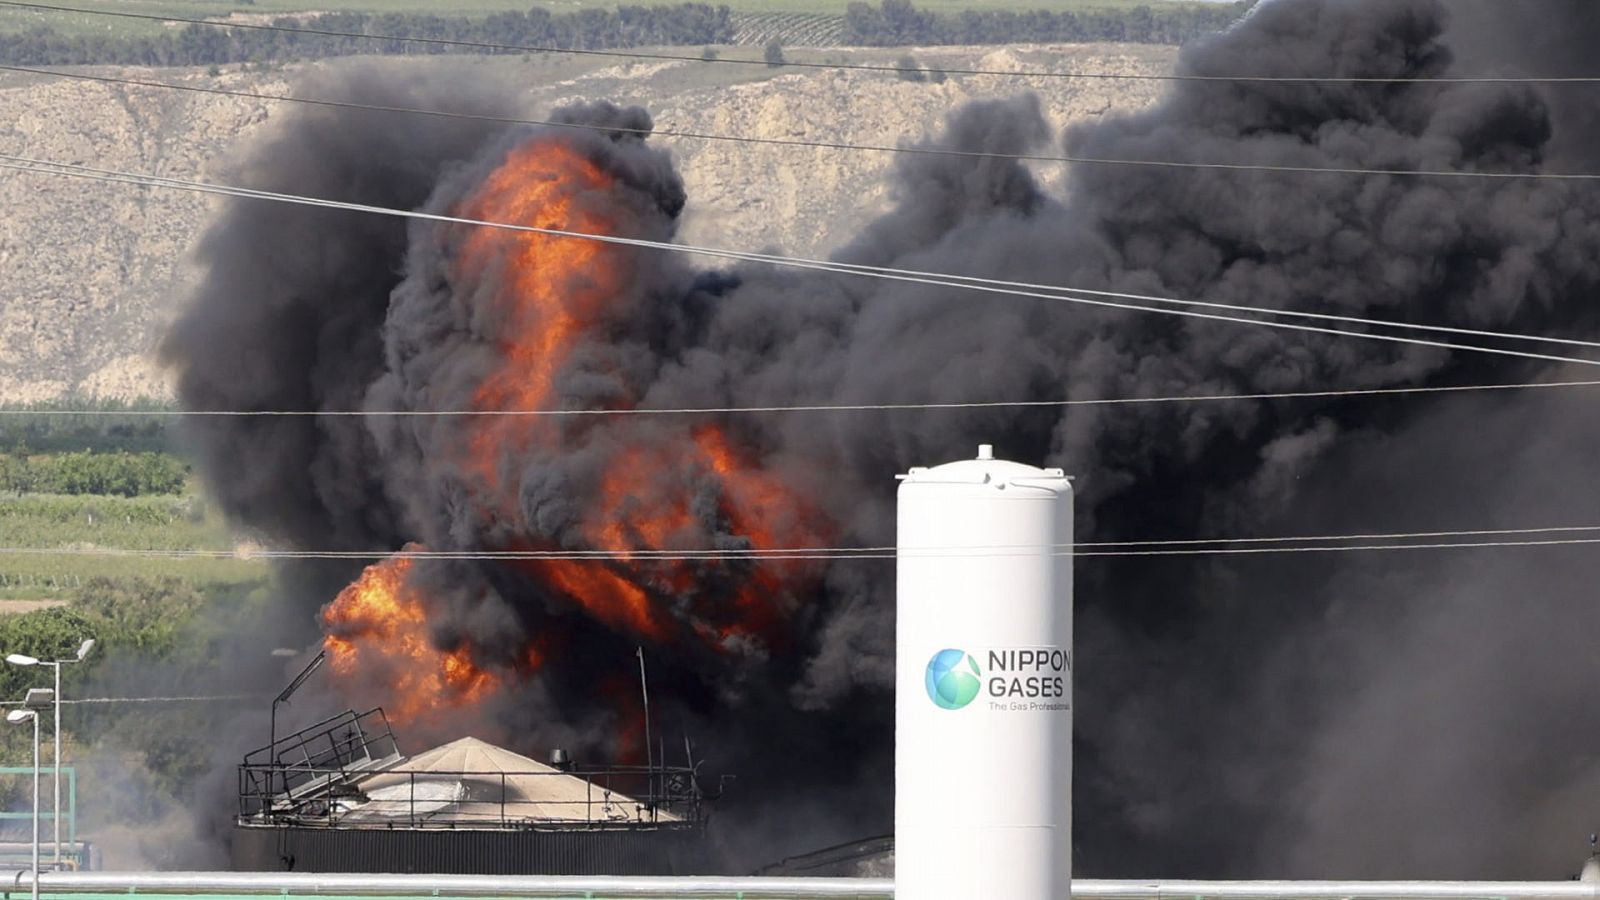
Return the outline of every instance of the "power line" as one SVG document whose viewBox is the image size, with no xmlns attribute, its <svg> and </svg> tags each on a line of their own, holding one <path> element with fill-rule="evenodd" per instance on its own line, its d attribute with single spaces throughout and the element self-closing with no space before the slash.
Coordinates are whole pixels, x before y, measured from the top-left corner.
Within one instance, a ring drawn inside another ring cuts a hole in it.
<svg viewBox="0 0 1600 900">
<path fill-rule="evenodd" d="M 1144 299 L 1151 302 L 1230 309 L 1261 315 L 1284 315 L 1319 318 L 1322 314 L 1275 310 L 1019 282 L 764 254 L 467 218 L 162 177 L 0 154 L 0 168 L 182 190 L 446 223 L 498 228 L 507 230 L 803 269 L 944 287 L 958 287 L 983 292 L 1266 327 L 1530 359 L 1600 366 L 1600 361 L 1379 334 L 1364 333 L 1176 309 L 1164 309 L 1091 299 L 1080 295 Z M 1446 327 L 1375 320 L 1358 320 L 1369 324 L 1400 329 L 1455 331 Z M 1476 332 L 1510 340 L 1570 342 L 1566 339 L 1528 335 Z"/>
<path fill-rule="evenodd" d="M 691 140 L 714 141 L 813 149 L 1099 165 L 1298 174 L 1332 174 L 1393 177 L 1398 176 L 1452 178 L 1584 181 L 1600 181 L 1600 173 L 1499 172 L 1223 163 L 989 152 L 913 145 L 892 146 L 828 141 L 721 134 L 670 129 L 640 128 L 457 112 L 416 107 L 373 104 L 258 92 L 11 65 L 0 65 L 0 70 L 117 85 L 172 90 L 263 101 L 294 103 L 330 108 L 394 113 L 503 124 L 564 128 Z"/>
<path fill-rule="evenodd" d="M 383 550 L 274 550 L 132 549 L 101 547 L 0 547 L 0 556 L 42 556 L 234 560 L 385 560 L 389 559 L 500 562 L 660 562 L 729 561 L 780 562 L 784 561 L 919 558 L 987 558 L 1049 555 L 1085 557 L 1199 555 L 1258 553 L 1330 552 L 1495 547 L 1584 545 L 1600 543 L 1600 538 L 1563 538 L 1554 536 L 1600 532 L 1600 526 L 1559 526 L 1555 527 L 1230 538 L 1216 538 L 1025 545 L 943 546 L 900 548 L 892 546 L 650 550 L 436 551 L 421 549 Z M 1496 538 L 1500 540 L 1448 541 L 1444 538 Z"/>
<path fill-rule="evenodd" d="M 610 562 L 649 563 L 748 560 L 759 562 L 890 560 L 910 558 L 968 559 L 1020 558 L 1041 556 L 1083 558 L 1210 556 L 1463 549 L 1572 546 L 1600 544 L 1600 538 L 1514 541 L 1450 542 L 1397 544 L 1236 547 L 1132 550 L 1112 550 L 984 551 L 921 553 L 909 551 L 865 553 L 794 553 L 775 556 L 737 556 L 698 554 L 631 555 L 600 556 L 571 554 L 531 557 L 525 559 L 542 562 Z M 309 560 L 376 559 L 369 555 L 355 556 L 309 552 L 276 551 L 257 554 L 260 558 Z M 226 558 L 199 551 L 140 551 L 139 556 L 172 559 L 199 558 Z M 493 554 L 462 554 L 442 558 L 454 561 L 508 562 L 524 558 Z M 126 554 L 93 550 L 62 550 L 58 555 L 115 556 Z M 0 556 L 24 551 L 18 548 L 0 548 Z M 48 550 L 26 552 L 50 555 Z"/>
<path fill-rule="evenodd" d="M 505 410 L 188 410 L 176 409 L 134 410 L 95 410 L 0 408 L 0 418 L 37 416 L 139 417 L 349 418 L 509 418 L 534 417 L 744 414 L 822 412 L 928 411 L 1003 408 L 1046 408 L 1210 402 L 1320 399 L 1490 392 L 1559 388 L 1600 387 L 1600 381 L 1579 381 L 1261 393 L 1058 400 L 874 404 L 831 404 L 709 407 Z"/>
<path fill-rule="evenodd" d="M 633 51 L 566 48 L 555 46 L 523 45 L 456 39 L 377 34 L 98 9 L 12 0 L 0 0 L 0 5 L 46 12 L 61 12 L 234 29 L 511 52 L 561 54 L 627 59 L 770 67 L 764 59 L 709 58 L 699 55 Z M 1131 81 L 1302 84 L 1587 84 L 1600 83 L 1600 76 L 1359 76 L 1307 75 L 1295 76 L 1229 75 L 1089 72 L 928 67 L 923 72 L 953 75 Z M 898 66 L 863 63 L 823 63 L 785 60 L 785 67 L 850 71 L 870 71 L 900 75 L 904 71 Z"/>
<path fill-rule="evenodd" d="M 1347 331 L 1301 324 L 1115 302 L 1091 297 L 1137 297 L 1150 302 L 1236 309 L 1259 315 L 1318 317 L 1322 314 L 1240 307 L 1178 299 L 1024 283 L 877 266 L 860 265 L 723 249 L 467 218 L 162 177 L 0 154 L 0 168 L 128 184 L 144 187 L 156 187 L 444 223 L 488 227 L 619 245 L 915 284 L 959 288 L 994 294 L 1273 328 L 1294 331 L 1551 362 L 1600 366 L 1597 360 L 1372 333 Z M 1400 329 L 1456 331 L 1448 328 L 1378 320 L 1360 320 L 1378 326 Z M 1503 333 L 1475 332 L 1509 340 L 1575 343 L 1567 339 Z M 1042 289 L 1023 290 L 1008 285 Z"/>
<path fill-rule="evenodd" d="M 227 695 L 178 696 L 158 697 L 112 697 L 65 699 L 58 701 L 61 705 L 90 704 L 216 702 L 265 699 L 271 696 L 267 694 L 233 694 Z M 0 701 L 0 707 L 12 707 L 25 705 L 25 701 Z"/>
<path fill-rule="evenodd" d="M 1411 544 L 1343 545 L 1293 547 L 1255 547 L 1245 548 L 1096 551 L 1068 554 L 1076 558 L 1091 557 L 1146 557 L 1169 556 L 1241 555 L 1391 551 L 1508 548 L 1521 547 L 1550 547 L 1600 544 L 1600 538 L 1584 539 L 1562 539 L 1523 541 L 1456 542 Z"/>
<path fill-rule="evenodd" d="M 112 697 L 65 699 L 60 701 L 63 705 L 80 704 L 152 703 L 205 702 L 215 702 L 264 699 L 271 695 L 263 694 L 232 694 L 226 695 L 178 696 L 150 697 Z"/>
</svg>

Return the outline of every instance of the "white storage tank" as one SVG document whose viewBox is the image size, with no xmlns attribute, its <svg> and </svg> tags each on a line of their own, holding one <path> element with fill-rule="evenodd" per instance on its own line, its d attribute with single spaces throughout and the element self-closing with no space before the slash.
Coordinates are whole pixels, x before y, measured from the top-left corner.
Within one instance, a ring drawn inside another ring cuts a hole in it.
<svg viewBox="0 0 1600 900">
<path fill-rule="evenodd" d="M 1073 511 L 1071 487 L 1063 472 L 994 459 L 991 446 L 982 445 L 977 459 L 909 471 L 898 491 L 895 861 L 897 900 L 1000 898 L 1007 900 L 1062 900 L 1071 896 L 1072 572 Z"/>
</svg>

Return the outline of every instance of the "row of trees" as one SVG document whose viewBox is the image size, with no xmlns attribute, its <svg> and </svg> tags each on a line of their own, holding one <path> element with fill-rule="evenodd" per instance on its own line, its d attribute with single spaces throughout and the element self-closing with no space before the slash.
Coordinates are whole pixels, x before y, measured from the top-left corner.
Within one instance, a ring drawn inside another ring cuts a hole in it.
<svg viewBox="0 0 1600 900">
<path fill-rule="evenodd" d="M 306 19 L 276 18 L 271 25 L 287 30 L 225 28 L 196 25 L 152 36 L 66 35 L 46 27 L 0 35 L 0 60 L 33 65 L 108 64 L 183 66 L 259 63 L 360 54 L 435 54 L 455 51 L 486 52 L 483 48 L 417 43 L 406 38 L 562 49 L 601 49 L 656 45 L 699 45 L 732 43 L 735 31 L 728 6 L 699 3 L 652 6 L 620 6 L 613 10 L 587 8 L 564 14 L 538 7 L 477 18 L 413 14 L 326 13 Z M 883 0 L 877 7 L 865 2 L 851 3 L 844 18 L 843 39 L 847 44 L 877 46 L 1103 41 L 1175 44 L 1225 27 L 1251 6 L 1254 0 L 1226 4 L 1198 4 L 1059 12 L 991 10 L 974 0 L 974 8 L 954 15 L 917 10 L 910 0 Z"/>
<path fill-rule="evenodd" d="M 406 38 L 571 49 L 599 49 L 653 45 L 688 45 L 730 43 L 734 34 L 729 7 L 698 3 L 659 6 L 620 6 L 613 10 L 588 8 L 559 14 L 540 7 L 491 15 L 486 18 L 408 14 L 327 13 L 306 19 L 278 18 L 271 25 L 287 30 L 245 29 L 190 25 L 175 32 L 145 37 L 69 36 L 44 27 L 0 36 L 0 59 L 23 64 L 105 64 L 194 66 L 249 62 L 259 63 L 361 54 L 438 54 L 458 49 L 486 53 L 482 48 L 453 48 L 447 44 L 417 43 Z M 346 37 L 344 33 L 374 37 Z"/>
<path fill-rule="evenodd" d="M 941 14 L 917 9 L 909 0 L 883 0 L 877 7 L 865 2 L 853 2 L 846 8 L 844 42 L 868 46 L 939 45 L 1021 43 L 1118 42 L 1176 44 L 1228 27 L 1253 5 L 1254 0 L 1216 5 L 1189 4 L 1158 7 L 1140 6 L 1125 10 L 1091 9 L 1080 11 L 1017 11 L 976 8 L 953 14 Z"/>
<path fill-rule="evenodd" d="M 68 398 L 64 400 L 29 404 L 0 406 L 0 453 L 26 454 L 79 450 L 147 452 L 167 449 L 170 445 L 169 428 L 170 418 L 147 415 L 157 411 L 169 411 L 174 408 L 169 401 Z M 1 50 L 0 59 L 7 59 Z"/>
<path fill-rule="evenodd" d="M 98 646 L 85 663 L 63 668 L 64 692 L 66 696 L 217 693 L 218 661 L 237 651 L 277 597 L 258 582 L 206 590 L 174 577 L 151 579 L 90 579 L 68 606 L 0 617 L 0 649 L 47 659 L 69 658 L 84 638 L 95 637 Z M 213 732 L 238 711 L 235 705 L 218 703 L 174 704 L 112 704 L 69 706 L 64 711 L 67 764 L 79 767 L 79 796 L 95 798 L 82 811 L 91 827 L 98 821 L 148 821 L 154 830 L 159 811 L 179 796 L 191 799 L 198 780 L 214 768 L 216 743 L 198 738 Z M 48 669 L 0 666 L 0 700 L 16 700 L 29 688 L 51 683 Z M 31 729 L 0 728 L 0 763 L 29 765 Z M 0 809 L 24 809 L 30 787 L 26 778 L 0 778 Z M 150 783 L 127 784 L 131 776 Z"/>
<path fill-rule="evenodd" d="M 129 497 L 174 494 L 182 490 L 188 475 L 188 467 L 179 459 L 166 453 L 146 452 L 135 453 L 119 452 L 106 453 L 80 451 L 42 455 L 0 455 L 0 491 L 11 493 L 85 494 Z"/>
</svg>

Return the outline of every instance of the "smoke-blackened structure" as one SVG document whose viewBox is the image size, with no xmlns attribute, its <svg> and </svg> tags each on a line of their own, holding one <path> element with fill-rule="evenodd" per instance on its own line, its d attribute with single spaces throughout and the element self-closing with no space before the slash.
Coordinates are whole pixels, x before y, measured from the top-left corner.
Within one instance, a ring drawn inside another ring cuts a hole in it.
<svg viewBox="0 0 1600 900">
<path fill-rule="evenodd" d="M 744 852 L 774 854 L 888 825 L 893 569 L 878 561 L 661 560 L 660 551 L 890 545 L 894 472 L 967 454 L 978 439 L 1080 474 L 1085 540 L 1560 524 L 1592 462 L 1558 438 L 1523 441 L 1540 423 L 1584 444 L 1562 401 L 1312 400 L 880 413 L 639 415 L 648 409 L 1060 399 L 1374 388 L 1539 376 L 1538 366 L 1469 354 L 753 265 L 706 270 L 673 253 L 553 235 L 234 201 L 199 247 L 210 275 L 164 345 L 189 409 L 361 411 L 361 417 L 196 420 L 200 465 L 235 521 L 277 544 L 304 549 L 605 552 L 603 560 L 424 559 L 296 571 L 298 609 L 319 614 L 342 686 L 388 705 L 419 733 L 477 732 L 531 751 L 558 744 L 611 755 L 640 753 L 632 651 L 645 646 L 660 720 L 698 735 L 742 775 Z M 1513 654 L 1511 642 L 1594 631 L 1599 615 L 1578 589 L 1593 566 L 1527 549 L 1460 556 L 1087 559 L 1080 568 L 1078 852 L 1082 874 L 1553 876 L 1597 772 L 1580 755 L 1600 732 L 1600 714 L 1564 686 L 1593 681 L 1600 654 Z M 979 154 L 899 156 L 892 175 L 894 206 L 836 254 L 845 262 L 1478 328 L 1581 336 L 1592 332 L 1600 205 L 1576 182 L 1078 165 L 1057 197 L 1014 158 L 1051 140 L 1037 102 L 1022 96 L 960 108 L 925 145 Z M 668 154 L 640 136 L 645 112 L 587 103 L 557 113 L 582 128 L 510 129 L 319 110 L 286 115 L 232 173 L 255 187 L 557 230 L 669 241 L 686 198 Z M 1178 81 L 1158 107 L 1069 129 L 1062 142 L 1072 156 L 1301 167 L 1523 173 L 1590 168 L 1587 107 L 1532 85 L 1427 82 Z M 1426 79 L 1472 71 L 1529 71 L 1483 36 L 1504 10 L 1422 0 L 1272 0 L 1227 32 L 1184 50 L 1180 73 Z M 504 92 L 356 70 L 313 90 L 377 104 L 505 112 Z M 1592 23 L 1579 5 L 1557 3 L 1518 26 L 1563 49 Z M 1549 505 L 1477 489 L 1488 464 L 1548 487 Z"/>
</svg>

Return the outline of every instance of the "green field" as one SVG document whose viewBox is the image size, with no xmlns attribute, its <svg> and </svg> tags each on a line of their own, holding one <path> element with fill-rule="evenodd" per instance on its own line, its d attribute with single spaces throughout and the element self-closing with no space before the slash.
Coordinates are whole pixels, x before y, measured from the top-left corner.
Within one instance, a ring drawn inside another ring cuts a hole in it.
<svg viewBox="0 0 1600 900">
<path fill-rule="evenodd" d="M 417 13 L 473 17 L 539 6 L 558 12 L 571 12 L 586 8 L 613 9 L 620 4 L 614 0 L 472 0 L 459 3 L 444 3 L 439 0 L 260 0 L 247 4 L 229 0 L 54 0 L 53 5 L 151 15 L 197 18 L 237 15 L 252 21 L 282 14 L 318 12 Z M 11 31 L 46 25 L 68 34 L 96 34 L 109 37 L 151 34 L 172 26 L 146 20 L 75 13 L 0 7 L 0 30 Z M 1095 9 L 1124 9 L 1140 6 L 1160 7 L 1213 5 L 1182 0 L 914 0 L 918 9 L 948 13 L 968 9 L 1073 11 Z M 791 13 L 842 14 L 850 0 L 712 0 L 712 5 L 725 5 L 738 13 Z M 659 0 L 634 0 L 629 5 L 659 5 Z"/>
<path fill-rule="evenodd" d="M 175 558 L 160 556 L 107 556 L 94 552 L 108 547 L 129 550 L 229 550 L 233 545 L 225 528 L 206 514 L 199 499 L 191 495 L 126 498 L 95 496 L 25 495 L 0 498 L 0 545 L 8 552 L 0 552 L 0 600 L 45 600 L 70 598 L 86 583 L 97 576 L 117 580 L 173 577 L 202 590 L 258 582 L 268 576 L 268 567 L 263 561 L 238 558 Z M 30 549 L 67 550 L 71 553 L 45 554 L 11 551 Z"/>
<path fill-rule="evenodd" d="M 256 0 L 248 4 L 224 0 L 68 0 L 58 3 L 52 1 L 51 5 L 195 18 L 231 15 L 257 16 L 310 11 L 392 12 L 476 16 L 511 10 L 526 10 L 537 5 L 558 13 L 586 9 L 613 9 L 620 5 L 675 5 L 677 0 L 505 0 L 473 0 L 450 4 L 435 0 Z M 1142 5 L 1152 7 L 1194 4 L 1194 0 L 914 0 L 915 8 L 943 12 L 958 11 L 971 8 L 1021 10 L 1042 9 L 1056 11 L 1091 9 L 1124 9 Z M 797 12 L 842 14 L 852 0 L 699 0 L 714 6 L 725 5 L 735 12 Z M 71 14 L 36 12 L 11 8 L 7 14 L 66 17 Z"/>
<path fill-rule="evenodd" d="M 114 548 L 226 550 L 234 541 L 192 490 L 180 495 L 117 496 L 25 494 L 0 496 L 0 647 L 49 660 L 70 655 L 86 636 L 99 643 L 87 662 L 64 669 L 67 696 L 175 692 L 179 696 L 216 692 L 207 679 L 217 671 L 216 660 L 239 646 L 237 639 L 274 615 L 275 594 L 267 562 L 240 558 L 174 558 L 169 555 L 107 556 L 94 551 Z M 85 809 L 84 828 L 106 821 L 139 821 L 145 807 L 128 808 L 126 796 L 117 789 L 133 764 L 149 779 L 136 802 L 176 802 L 212 764 L 212 751 L 197 736 L 216 730 L 232 707 L 216 703 L 72 706 L 63 718 L 65 760 L 80 767 L 84 795 L 101 798 Z M 0 699 L 14 699 L 49 675 L 18 666 L 0 666 Z M 6 729 L 0 733 L 0 763 L 26 764 L 29 750 L 23 729 Z M 26 795 L 13 780 L 0 779 L 0 808 L 17 809 Z M 126 762 L 97 763 L 109 753 Z M 137 673 L 142 682 L 127 682 L 127 673 Z M 28 548 L 67 552 L 27 553 Z"/>
</svg>

